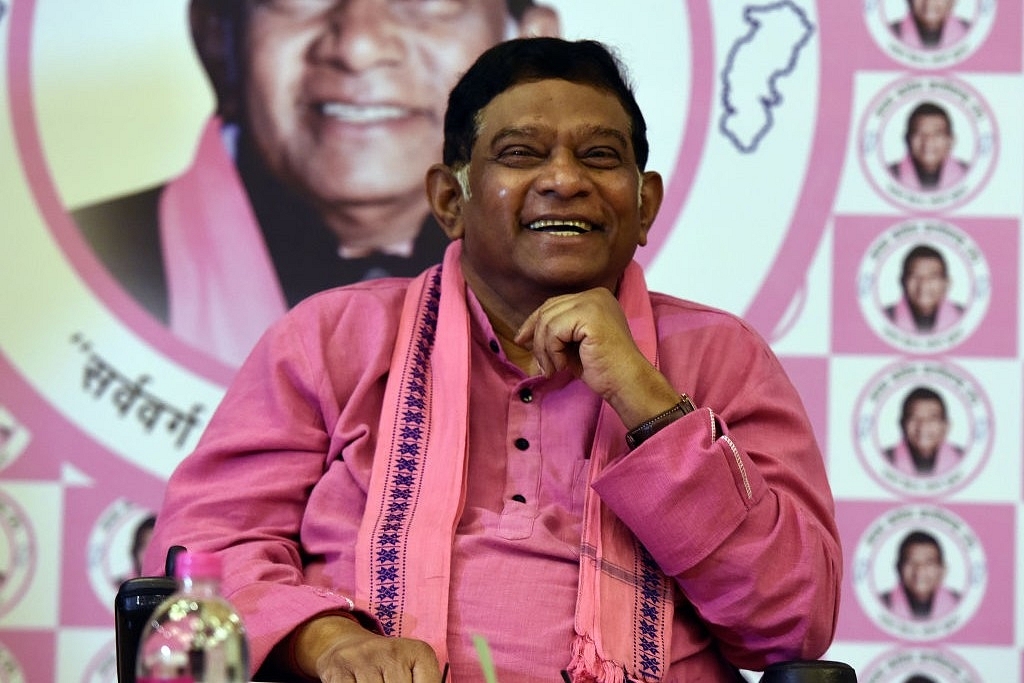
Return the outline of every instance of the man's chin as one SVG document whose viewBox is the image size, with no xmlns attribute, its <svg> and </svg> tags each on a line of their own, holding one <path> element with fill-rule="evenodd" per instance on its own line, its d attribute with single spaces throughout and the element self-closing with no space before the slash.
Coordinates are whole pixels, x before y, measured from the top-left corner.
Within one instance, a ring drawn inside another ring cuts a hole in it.
<svg viewBox="0 0 1024 683">
<path fill-rule="evenodd" d="M 365 176 L 351 178 L 351 183 L 339 182 L 344 176 L 334 176 L 330 185 L 317 184 L 307 188 L 307 194 L 314 198 L 314 203 L 326 210 L 340 210 L 346 207 L 357 208 L 363 206 L 375 206 L 382 207 L 392 205 L 397 206 L 404 205 L 416 200 L 422 201 L 425 212 L 428 208 L 422 186 L 422 178 L 416 186 L 398 187 L 394 185 L 384 186 L 373 183 L 367 183 Z"/>
</svg>

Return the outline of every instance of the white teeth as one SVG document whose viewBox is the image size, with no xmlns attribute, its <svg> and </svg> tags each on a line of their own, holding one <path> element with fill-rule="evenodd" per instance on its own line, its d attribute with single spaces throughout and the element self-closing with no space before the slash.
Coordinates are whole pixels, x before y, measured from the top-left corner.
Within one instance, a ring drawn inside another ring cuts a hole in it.
<svg viewBox="0 0 1024 683">
<path fill-rule="evenodd" d="M 326 116 L 350 123 L 371 123 L 392 120 L 404 117 L 409 112 L 404 108 L 388 105 L 354 105 L 339 103 L 326 103 L 321 106 L 321 112 Z"/>
<path fill-rule="evenodd" d="M 569 236 L 573 236 L 590 232 L 594 229 L 592 225 L 583 221 L 571 220 L 545 219 L 532 222 L 528 226 L 529 229 L 535 231 L 544 231 L 554 235 Z M 549 230 L 549 228 L 564 228 L 561 230 Z"/>
</svg>

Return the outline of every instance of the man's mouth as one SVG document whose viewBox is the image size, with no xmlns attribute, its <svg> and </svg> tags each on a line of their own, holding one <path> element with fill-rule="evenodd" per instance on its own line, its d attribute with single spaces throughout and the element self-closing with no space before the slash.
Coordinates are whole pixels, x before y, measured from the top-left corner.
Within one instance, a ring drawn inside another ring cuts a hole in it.
<svg viewBox="0 0 1024 683">
<path fill-rule="evenodd" d="M 544 219 L 529 223 L 526 227 L 532 231 L 545 233 L 558 236 L 576 236 L 589 233 L 597 229 L 594 225 L 585 221 L 573 220 Z"/>
<path fill-rule="evenodd" d="M 335 102 L 328 102 L 320 105 L 319 109 L 322 115 L 347 123 L 360 124 L 371 124 L 392 121 L 409 116 L 410 112 L 407 108 L 391 105 L 357 105 Z"/>
</svg>

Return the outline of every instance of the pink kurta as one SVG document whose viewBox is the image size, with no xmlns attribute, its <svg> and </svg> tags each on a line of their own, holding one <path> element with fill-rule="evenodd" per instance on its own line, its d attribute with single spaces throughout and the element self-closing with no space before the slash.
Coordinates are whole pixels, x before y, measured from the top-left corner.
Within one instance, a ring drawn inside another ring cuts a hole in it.
<svg viewBox="0 0 1024 683">
<path fill-rule="evenodd" d="M 939 42 L 934 45 L 925 45 L 912 16 L 909 14 L 894 25 L 894 31 L 906 45 L 915 49 L 933 49 L 940 50 L 948 48 L 960 41 L 966 36 L 970 27 L 966 22 L 954 16 L 948 18 L 943 27 Z"/>
<path fill-rule="evenodd" d="M 963 458 L 963 450 L 944 441 L 939 447 L 934 457 L 934 466 L 932 470 L 922 476 L 936 476 L 947 473 L 959 465 Z M 887 456 L 895 469 L 903 474 L 921 476 L 914 463 L 913 456 L 906 441 L 901 439 L 892 449 L 887 452 Z"/>
<path fill-rule="evenodd" d="M 714 411 L 726 436 L 699 410 L 671 424 L 631 453 L 623 442 L 621 458 L 602 472 L 594 487 L 605 503 L 629 526 L 679 588 L 668 681 L 727 681 L 719 653 L 737 666 L 756 669 L 776 660 L 820 657 L 834 634 L 842 562 L 823 463 L 798 396 L 768 346 L 742 322 L 728 314 L 659 294 L 650 294 L 658 330 L 660 368 L 679 390 Z M 318 294 L 294 309 L 269 331 L 240 370 L 194 455 L 184 461 L 171 479 L 147 562 L 149 572 L 157 572 L 169 544 L 224 552 L 226 593 L 242 612 L 250 634 L 255 667 L 300 622 L 322 611 L 347 608 L 354 591 L 354 542 L 364 508 L 389 362 L 407 281 L 390 278 Z M 474 297 L 469 297 L 472 319 L 468 475 L 465 510 L 453 541 L 448 649 L 454 683 L 481 679 L 470 635 L 481 634 L 491 643 L 500 681 L 551 683 L 568 663 L 576 598 L 582 502 L 599 401 L 583 383 L 561 373 L 550 379 L 527 377 L 506 359 Z"/>
<path fill-rule="evenodd" d="M 893 166 L 893 175 L 902 185 L 916 191 L 928 191 L 943 190 L 951 187 L 962 181 L 966 177 L 968 168 L 967 164 L 951 157 L 944 161 L 939 172 L 939 181 L 936 187 L 925 187 L 920 180 L 911 158 L 908 154 Z"/>
<path fill-rule="evenodd" d="M 915 615 L 905 591 L 901 586 L 897 586 L 894 590 L 883 595 L 882 600 L 894 615 L 903 619 L 912 620 L 930 620 L 940 618 L 953 611 L 959 603 L 960 599 L 958 595 L 947 588 L 941 586 L 936 589 L 932 600 L 931 613 L 926 616 Z"/>
<path fill-rule="evenodd" d="M 901 297 L 897 303 L 886 311 L 887 315 L 897 328 L 903 331 L 913 333 L 938 333 L 950 328 L 957 324 L 963 316 L 962 308 L 947 299 L 943 300 L 936 311 L 934 324 L 930 330 L 923 331 L 918 329 L 912 309 L 905 297 Z"/>
</svg>

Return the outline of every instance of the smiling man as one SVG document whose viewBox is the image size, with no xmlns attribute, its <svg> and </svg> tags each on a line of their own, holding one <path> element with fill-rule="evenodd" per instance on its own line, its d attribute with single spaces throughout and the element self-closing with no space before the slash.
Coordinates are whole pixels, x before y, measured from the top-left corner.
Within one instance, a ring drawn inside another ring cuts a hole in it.
<svg viewBox="0 0 1024 683">
<path fill-rule="evenodd" d="M 662 200 L 662 178 L 647 169 L 646 121 L 612 54 L 598 42 L 534 38 L 501 43 L 483 54 L 453 88 L 446 113 L 443 163 L 431 166 L 425 180 L 434 216 L 451 241 L 442 263 L 413 279 L 378 280 L 324 292 L 295 308 L 263 338 L 238 374 L 198 448 L 172 475 L 147 563 L 155 569 L 171 544 L 220 553 L 225 564 L 225 591 L 246 619 L 255 664 L 269 677 L 365 683 L 431 683 L 481 680 L 474 638 L 488 642 L 500 681 L 550 683 L 563 674 L 575 681 L 736 681 L 737 667 L 756 669 L 780 660 L 819 657 L 834 636 L 842 563 L 832 501 L 822 459 L 800 399 L 767 344 L 736 316 L 648 290 L 633 253 L 645 244 Z"/>
<path fill-rule="evenodd" d="M 967 163 L 953 157 L 955 140 L 952 121 L 946 109 L 937 103 L 927 101 L 917 104 L 908 116 L 904 137 L 906 155 L 899 161 L 891 165 L 889 170 L 895 179 L 908 188 L 920 191 L 931 191 L 949 188 L 964 179 L 969 167 Z"/>
<path fill-rule="evenodd" d="M 896 446 L 885 450 L 885 457 L 900 472 L 917 476 L 936 476 L 946 473 L 960 464 L 964 455 L 963 449 L 948 442 L 947 438 L 950 426 L 946 405 L 941 395 L 931 388 L 922 386 L 912 389 L 903 400 L 899 424 L 902 438 Z"/>
<path fill-rule="evenodd" d="M 885 315 L 901 330 L 921 334 L 932 334 L 946 330 L 958 323 L 964 314 L 964 307 L 948 298 L 951 282 L 945 258 L 939 250 L 928 244 L 918 244 L 909 250 L 903 259 L 900 277 L 901 298 L 898 302 L 885 308 Z"/>
<path fill-rule="evenodd" d="M 192 166 L 168 184 L 73 212 L 85 236 L 108 270 L 144 307 L 186 341 L 232 364 L 239 364 L 260 334 L 289 308 L 311 294 L 338 285 L 390 275 L 413 275 L 440 259 L 447 240 L 430 218 L 422 186 L 422 171 L 439 156 L 445 97 L 457 78 L 483 50 L 511 35 L 554 35 L 559 23 L 552 9 L 521 0 L 191 0 L 190 15 L 194 42 L 217 96 L 217 114 L 201 136 Z"/>
<path fill-rule="evenodd" d="M 959 602 L 961 596 L 943 585 L 946 574 L 946 566 L 941 545 L 935 535 L 923 530 L 913 530 L 902 539 L 898 549 L 896 567 L 898 583 L 895 589 L 882 595 L 881 600 L 894 614 L 905 619 L 924 620 L 939 618 L 954 609 Z"/>
</svg>

